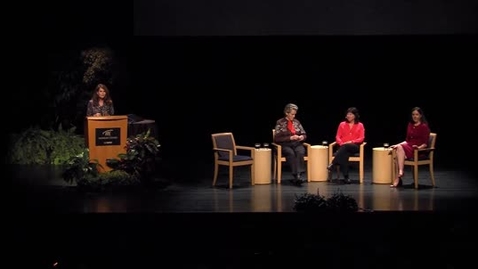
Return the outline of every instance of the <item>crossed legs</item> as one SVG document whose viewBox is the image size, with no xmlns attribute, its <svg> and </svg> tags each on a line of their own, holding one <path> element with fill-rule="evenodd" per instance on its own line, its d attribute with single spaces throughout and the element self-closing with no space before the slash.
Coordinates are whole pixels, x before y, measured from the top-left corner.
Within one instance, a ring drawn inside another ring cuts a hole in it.
<svg viewBox="0 0 478 269">
<path fill-rule="evenodd" d="M 398 144 L 392 149 L 395 150 L 396 156 L 395 161 L 394 159 L 396 169 L 395 173 L 397 176 L 394 180 L 392 185 L 390 186 L 392 187 L 396 187 L 402 184 L 401 178 L 403 177 L 404 163 L 406 155 L 402 145 Z"/>
<path fill-rule="evenodd" d="M 330 172 L 334 166 L 338 165 L 340 169 L 340 171 L 345 178 L 346 182 L 350 183 L 349 174 L 349 157 L 353 155 L 354 154 L 359 152 L 359 145 L 353 144 L 343 144 L 343 145 L 339 147 L 332 162 L 327 168 Z"/>
</svg>

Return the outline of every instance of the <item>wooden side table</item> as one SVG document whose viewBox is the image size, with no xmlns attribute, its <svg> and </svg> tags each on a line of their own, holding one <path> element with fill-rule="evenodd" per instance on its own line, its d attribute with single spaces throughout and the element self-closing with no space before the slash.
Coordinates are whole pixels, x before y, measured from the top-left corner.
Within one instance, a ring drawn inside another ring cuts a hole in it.
<svg viewBox="0 0 478 269">
<path fill-rule="evenodd" d="M 373 150 L 373 166 L 372 183 L 377 184 L 392 184 L 393 180 L 393 158 L 391 152 L 392 148 L 376 147 Z"/>
<path fill-rule="evenodd" d="M 254 150 L 254 176 L 255 184 L 271 184 L 272 179 L 271 170 L 271 156 L 272 150 L 268 148 L 260 148 Z"/>
<path fill-rule="evenodd" d="M 310 178 L 308 178 L 308 181 L 327 181 L 328 173 L 327 169 L 328 161 L 328 146 L 316 145 L 310 146 L 310 152 L 308 152 L 308 160 L 310 163 L 309 167 L 311 171 L 310 172 Z"/>
</svg>

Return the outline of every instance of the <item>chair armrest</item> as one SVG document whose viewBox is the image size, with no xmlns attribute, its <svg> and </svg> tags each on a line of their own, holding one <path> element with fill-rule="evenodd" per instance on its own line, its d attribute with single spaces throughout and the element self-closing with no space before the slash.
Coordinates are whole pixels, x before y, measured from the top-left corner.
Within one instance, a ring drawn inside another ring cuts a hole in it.
<svg viewBox="0 0 478 269">
<path fill-rule="evenodd" d="M 424 148 L 422 149 L 414 148 L 414 160 L 418 160 L 419 158 L 419 153 L 427 153 L 429 154 L 435 150 L 435 148 Z"/>
<path fill-rule="evenodd" d="M 232 153 L 232 150 L 228 149 L 217 148 L 213 148 L 214 151 L 221 151 L 225 152 Z"/>
<path fill-rule="evenodd" d="M 236 149 L 243 150 L 247 150 L 252 151 L 256 148 L 247 146 L 242 146 L 236 145 Z"/>
<path fill-rule="evenodd" d="M 303 144 L 306 149 L 306 156 L 308 156 L 308 155 L 311 151 L 311 146 L 313 146 L 309 143 L 305 142 Z"/>
<path fill-rule="evenodd" d="M 435 150 L 435 148 L 426 148 L 420 149 L 416 148 L 413 150 L 420 152 L 430 152 Z"/>
<path fill-rule="evenodd" d="M 282 158 L 281 157 L 282 151 L 282 146 L 274 142 L 272 142 L 271 145 L 276 148 L 276 152 L 275 153 L 278 159 Z"/>
<path fill-rule="evenodd" d="M 254 152 L 255 148 L 254 147 L 244 146 L 236 145 L 236 149 L 238 150 L 242 150 L 249 151 L 252 157 L 254 158 L 255 157 L 254 153 L 255 155 L 255 150 Z"/>
<path fill-rule="evenodd" d="M 333 156 L 333 152 L 334 148 L 337 144 L 337 142 L 332 142 L 331 144 L 330 142 L 328 149 L 329 161 L 331 160 Z"/>
<path fill-rule="evenodd" d="M 364 142 L 360 145 L 359 152 L 360 152 L 360 156 L 363 156 L 364 152 L 364 148 L 367 143 L 368 142 Z"/>
</svg>

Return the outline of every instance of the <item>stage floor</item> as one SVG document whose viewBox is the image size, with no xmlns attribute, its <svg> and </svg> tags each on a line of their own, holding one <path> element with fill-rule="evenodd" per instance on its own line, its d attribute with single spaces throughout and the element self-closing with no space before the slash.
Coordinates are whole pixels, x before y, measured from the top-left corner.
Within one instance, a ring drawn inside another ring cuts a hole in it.
<svg viewBox="0 0 478 269">
<path fill-rule="evenodd" d="M 250 186 L 247 169 L 238 169 L 233 190 L 227 188 L 227 169 L 221 169 L 218 185 L 212 188 L 212 176 L 185 177 L 181 174 L 168 180 L 169 184 L 164 189 L 139 191 L 124 193 L 81 193 L 61 179 L 59 170 L 52 167 L 16 167 L 12 171 L 15 184 L 11 203 L 13 212 L 8 222 L 13 241 L 9 248 L 10 252 L 29 256 L 22 264 L 32 268 L 147 268 L 158 267 L 193 268 L 269 268 L 289 264 L 294 267 L 315 265 L 330 268 L 463 268 L 473 260 L 472 247 L 478 237 L 474 212 L 477 199 L 475 179 L 460 171 L 436 169 L 436 188 L 431 188 L 427 171 L 420 172 L 420 189 L 416 190 L 410 187 L 392 189 L 387 185 L 374 185 L 370 183 L 371 169 L 366 170 L 364 184 L 339 185 L 325 182 L 307 183 L 298 188 L 287 181 L 289 174 L 285 172 L 282 185 L 275 184 Z M 355 198 L 362 210 L 356 214 L 306 214 L 292 213 L 295 195 L 306 193 L 317 193 L 317 188 L 324 197 L 340 191 Z M 408 173 L 404 179 L 406 183 L 412 183 Z M 58 262 L 61 266 L 53 266 Z"/>
<path fill-rule="evenodd" d="M 212 175 L 200 174 L 198 167 L 198 177 L 181 178 L 163 179 L 168 185 L 163 189 L 119 193 L 81 193 L 61 179 L 61 171 L 54 167 L 30 167 L 14 166 L 12 170 L 15 194 L 13 197 L 15 205 L 28 212 L 91 213 L 134 213 L 138 212 L 195 213 L 210 213 L 214 212 L 229 213 L 260 212 L 293 212 L 294 200 L 296 196 L 305 193 L 319 193 L 327 197 L 339 191 L 355 198 L 361 211 L 460 211 L 472 209 L 478 200 L 478 183 L 467 172 L 453 170 L 435 169 L 436 187 L 432 188 L 428 170 L 424 168 L 420 169 L 418 191 L 411 186 L 412 181 L 411 170 L 406 170 L 403 188 L 393 189 L 386 185 L 371 184 L 371 169 L 366 167 L 364 183 L 360 184 L 356 181 L 348 185 L 324 182 L 309 182 L 299 187 L 289 183 L 290 174 L 285 171 L 281 185 L 274 182 L 269 185 L 251 185 L 247 168 L 236 168 L 234 185 L 233 189 L 227 189 L 227 168 L 221 168 L 217 185 L 212 187 Z M 357 170 L 351 170 L 351 179 L 358 179 Z"/>
</svg>

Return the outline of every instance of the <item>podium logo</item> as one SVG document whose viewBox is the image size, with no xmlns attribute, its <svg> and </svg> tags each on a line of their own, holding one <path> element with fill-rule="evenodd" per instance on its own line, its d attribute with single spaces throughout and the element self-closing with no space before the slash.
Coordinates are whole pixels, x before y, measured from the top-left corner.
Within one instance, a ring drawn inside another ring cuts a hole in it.
<svg viewBox="0 0 478 269">
<path fill-rule="evenodd" d="M 113 129 L 108 129 L 110 130 L 106 130 L 102 132 L 103 136 L 107 137 L 111 137 L 112 135 Z"/>
<path fill-rule="evenodd" d="M 104 146 L 121 145 L 121 135 L 120 128 L 97 128 L 96 131 L 96 146 Z"/>
</svg>

